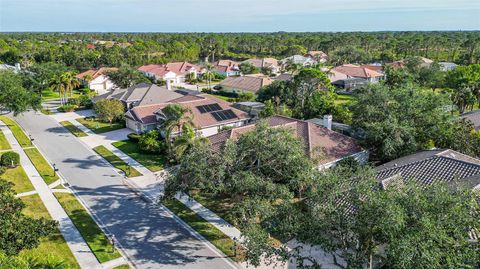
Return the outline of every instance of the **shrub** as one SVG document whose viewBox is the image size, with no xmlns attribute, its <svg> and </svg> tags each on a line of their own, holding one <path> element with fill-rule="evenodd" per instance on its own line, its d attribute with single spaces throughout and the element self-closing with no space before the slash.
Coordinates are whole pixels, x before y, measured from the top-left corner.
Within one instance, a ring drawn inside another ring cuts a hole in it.
<svg viewBox="0 0 480 269">
<path fill-rule="evenodd" d="M 84 107 L 89 108 L 93 107 L 93 103 L 91 99 L 88 95 L 81 95 L 79 98 L 79 105 Z"/>
<path fill-rule="evenodd" d="M 2 166 L 15 167 L 20 164 L 20 157 L 18 153 L 14 152 L 5 152 L 0 158 L 0 163 Z"/>
<path fill-rule="evenodd" d="M 139 145 L 141 149 L 147 152 L 156 153 L 158 153 L 164 150 L 164 144 L 163 142 L 159 140 L 159 132 L 155 130 L 152 130 L 147 133 L 143 134 L 139 139 Z"/>
<path fill-rule="evenodd" d="M 80 101 L 79 98 L 69 98 L 68 103 L 69 104 L 78 106 L 80 105 Z"/>
<path fill-rule="evenodd" d="M 60 106 L 58 109 L 59 111 L 64 112 L 73 112 L 78 106 L 71 104 L 65 104 L 67 105 Z"/>
<path fill-rule="evenodd" d="M 141 137 L 141 135 L 135 133 L 131 133 L 127 135 L 128 139 L 133 142 L 137 142 L 138 143 Z"/>
<path fill-rule="evenodd" d="M 3 175 L 6 171 L 8 169 L 4 166 L 0 166 L 0 175 Z"/>
</svg>

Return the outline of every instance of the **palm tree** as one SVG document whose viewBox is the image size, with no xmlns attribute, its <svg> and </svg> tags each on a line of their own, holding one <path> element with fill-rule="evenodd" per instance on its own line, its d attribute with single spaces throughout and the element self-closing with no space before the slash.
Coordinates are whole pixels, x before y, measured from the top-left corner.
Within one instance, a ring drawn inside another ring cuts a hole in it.
<svg viewBox="0 0 480 269">
<path fill-rule="evenodd" d="M 63 105 L 65 104 L 64 93 L 66 89 L 65 90 L 65 85 L 61 77 L 56 75 L 51 80 L 49 84 L 51 89 L 54 91 L 56 91 L 59 93 L 61 105 Z"/>
<path fill-rule="evenodd" d="M 165 134 L 166 143 L 168 151 L 173 155 L 173 141 L 172 136 L 175 131 L 181 133 L 184 129 L 189 127 L 193 129 L 194 127 L 193 121 L 193 117 L 192 117 L 189 109 L 182 106 L 178 104 L 171 104 L 166 106 L 162 111 L 166 119 L 162 126 L 162 128 Z"/>
<path fill-rule="evenodd" d="M 74 74 L 71 72 L 65 72 L 61 77 L 63 82 L 65 86 L 65 93 L 67 103 L 68 101 L 68 95 L 69 93 L 71 98 L 73 94 L 73 89 L 74 89 L 80 86 L 80 84 L 79 80 L 75 78 Z"/>
<path fill-rule="evenodd" d="M 211 81 L 213 73 L 212 71 L 213 71 L 214 66 L 210 63 L 206 63 L 205 67 L 206 71 L 205 74 L 207 82 L 208 88 L 209 89 L 211 89 Z"/>
<path fill-rule="evenodd" d="M 182 129 L 182 134 L 174 139 L 172 148 L 171 152 L 175 160 L 179 161 L 184 155 L 187 152 L 192 148 L 196 146 L 208 143 L 208 139 L 204 137 L 197 137 L 195 131 L 192 127 L 188 125 L 184 125 Z"/>
</svg>

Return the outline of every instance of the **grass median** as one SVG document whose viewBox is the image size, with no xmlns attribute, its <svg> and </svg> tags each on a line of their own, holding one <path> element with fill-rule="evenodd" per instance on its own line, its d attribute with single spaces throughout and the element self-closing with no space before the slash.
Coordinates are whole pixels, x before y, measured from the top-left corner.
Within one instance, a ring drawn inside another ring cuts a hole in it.
<svg viewBox="0 0 480 269">
<path fill-rule="evenodd" d="M 151 154 L 143 152 L 139 147 L 138 143 L 127 140 L 122 141 L 118 141 L 111 144 L 144 166 L 152 172 L 156 172 L 164 169 L 168 161 L 166 156 L 159 154 Z"/>
<path fill-rule="evenodd" d="M 0 131 L 0 150 L 7 150 L 11 149 L 11 147 L 6 138 L 3 132 Z"/>
<path fill-rule="evenodd" d="M 44 262 L 53 257 L 66 262 L 65 268 L 79 269 L 80 267 L 71 251 L 59 230 L 58 229 L 55 233 L 40 240 L 40 244 L 37 248 L 25 250 L 22 250 L 19 255 L 21 257 L 38 259 L 39 261 Z M 43 217 L 51 220 L 51 218 L 39 195 L 32 195 L 20 198 L 26 206 L 22 211 L 24 214 L 33 218 L 38 218 Z"/>
<path fill-rule="evenodd" d="M 132 167 L 128 165 L 128 164 L 113 153 L 105 147 L 103 146 L 98 146 L 92 149 L 100 155 L 116 168 L 123 171 L 127 176 L 128 177 L 132 177 L 141 176 L 142 174 Z"/>
<path fill-rule="evenodd" d="M 10 129 L 20 145 L 25 148 L 25 147 L 29 147 L 33 146 L 29 138 L 15 121 L 5 116 L 0 116 L 0 120 L 4 122 Z"/>
<path fill-rule="evenodd" d="M 87 118 L 80 118 L 76 119 L 77 121 L 89 129 L 98 134 L 112 131 L 125 128 L 125 123 L 123 122 L 115 122 L 111 124 L 103 122 L 95 118 L 89 117 Z"/>
<path fill-rule="evenodd" d="M 5 172 L 5 173 L 0 176 L 0 180 L 1 179 L 5 180 L 14 184 L 13 189 L 16 193 L 21 193 L 35 190 L 23 168 L 20 166 L 18 166 L 14 168 L 8 168 Z"/>
<path fill-rule="evenodd" d="M 50 184 L 54 182 L 59 179 L 58 175 L 54 173 L 53 169 L 40 152 L 35 148 L 27 148 L 29 149 L 24 149 L 25 152 L 28 157 L 35 167 L 38 172 L 44 180 L 46 184 Z"/>
<path fill-rule="evenodd" d="M 72 193 L 54 193 L 57 199 L 68 215 L 100 263 L 102 263 L 121 257 L 120 253 L 115 248 L 114 250 L 112 245 L 103 232 L 98 226 L 91 216 Z"/>
<path fill-rule="evenodd" d="M 167 199 L 161 203 L 174 213 L 174 214 L 180 218 L 201 235 L 218 249 L 226 255 L 235 261 L 240 262 L 245 261 L 244 250 L 237 243 L 237 255 L 234 255 L 233 247 L 234 245 L 234 241 L 207 221 L 202 218 L 193 211 L 184 205 L 176 199 Z"/>
<path fill-rule="evenodd" d="M 63 126 L 73 134 L 74 136 L 79 137 L 83 137 L 87 136 L 87 134 L 81 130 L 76 126 L 74 125 L 69 121 L 63 121 L 59 123 Z"/>
</svg>

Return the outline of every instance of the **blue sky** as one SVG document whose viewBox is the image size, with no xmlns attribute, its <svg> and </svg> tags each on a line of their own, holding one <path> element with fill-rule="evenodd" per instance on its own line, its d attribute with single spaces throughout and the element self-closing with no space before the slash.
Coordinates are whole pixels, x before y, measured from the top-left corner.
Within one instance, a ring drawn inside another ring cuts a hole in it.
<svg viewBox="0 0 480 269">
<path fill-rule="evenodd" d="M 480 0 L 235 0 L 71 0 L 0 0 L 0 31 L 28 31 L 99 32 L 239 32 L 312 31 L 369 31 L 392 30 L 480 30 Z"/>
</svg>

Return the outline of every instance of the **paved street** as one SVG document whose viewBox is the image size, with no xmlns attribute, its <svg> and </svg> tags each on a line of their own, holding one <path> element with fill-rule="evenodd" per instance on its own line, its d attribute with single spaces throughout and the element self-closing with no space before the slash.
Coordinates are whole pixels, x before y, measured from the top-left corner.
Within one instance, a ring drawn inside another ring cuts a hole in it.
<svg viewBox="0 0 480 269">
<path fill-rule="evenodd" d="M 165 210 L 160 207 L 150 205 L 138 197 L 122 184 L 122 178 L 106 163 L 84 144 L 74 137 L 50 117 L 39 113 L 29 112 L 15 118 L 28 134 L 32 135 L 38 148 L 45 154 L 48 160 L 55 163 L 72 187 L 95 215 L 114 236 L 138 268 L 234 268 L 230 261 L 221 256 L 208 245 L 194 237 L 185 227 L 180 224 Z"/>
</svg>

